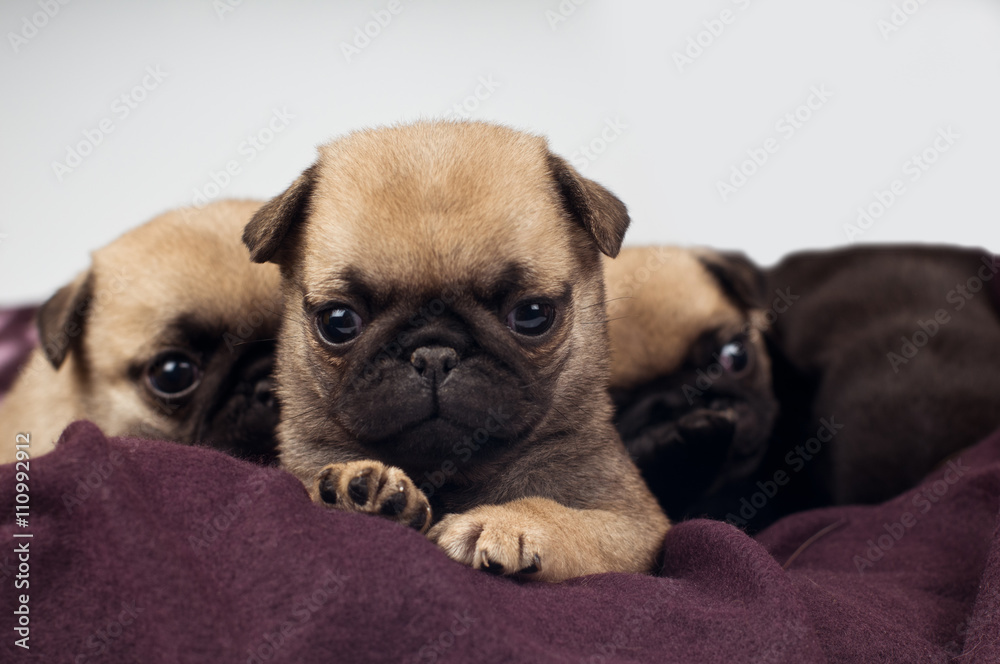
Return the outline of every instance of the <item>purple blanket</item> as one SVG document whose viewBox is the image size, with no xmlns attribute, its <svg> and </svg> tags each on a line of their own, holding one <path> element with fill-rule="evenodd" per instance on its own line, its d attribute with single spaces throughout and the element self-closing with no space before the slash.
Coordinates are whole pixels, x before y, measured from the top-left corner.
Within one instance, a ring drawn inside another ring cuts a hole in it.
<svg viewBox="0 0 1000 664">
<path fill-rule="evenodd" d="M 152 441 L 106 438 L 92 424 L 72 424 L 55 452 L 30 463 L 26 527 L 15 522 L 15 467 L 0 466 L 0 661 L 81 662 L 799 662 L 1000 662 L 1000 434 L 968 450 L 912 491 L 881 506 L 826 509 L 786 518 L 754 539 L 725 523 L 699 520 L 679 524 L 667 534 L 660 576 L 605 574 L 554 585 L 523 583 L 476 572 L 451 561 L 417 533 L 374 517 L 331 512 L 310 503 L 302 487 L 284 471 L 254 466 L 211 451 Z"/>
<path fill-rule="evenodd" d="M 27 357 L 28 353 L 37 345 L 38 335 L 34 320 L 37 307 L 22 307 L 24 308 L 0 310 L 0 401 L 12 385 L 21 366 Z"/>
</svg>

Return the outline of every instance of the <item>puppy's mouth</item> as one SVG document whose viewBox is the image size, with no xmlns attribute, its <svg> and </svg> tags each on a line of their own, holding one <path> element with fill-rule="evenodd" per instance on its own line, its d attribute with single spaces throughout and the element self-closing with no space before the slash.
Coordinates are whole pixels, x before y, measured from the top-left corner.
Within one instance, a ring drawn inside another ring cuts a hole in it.
<svg viewBox="0 0 1000 664">
<path fill-rule="evenodd" d="M 340 421 L 361 444 L 396 464 L 419 465 L 423 463 L 438 464 L 456 455 L 467 457 L 470 449 L 475 451 L 477 459 L 487 458 L 524 432 L 535 417 L 531 394 L 519 387 L 517 377 L 482 355 L 461 358 L 450 348 L 432 346 L 417 349 L 407 358 L 384 368 L 377 379 L 343 395 L 334 408 Z"/>
<path fill-rule="evenodd" d="M 215 393 L 216 398 L 200 419 L 195 435 L 196 444 L 208 445 L 232 455 L 260 463 L 271 464 L 276 461 L 276 440 L 274 432 L 279 418 L 279 408 L 274 395 L 273 372 L 273 345 L 261 344 L 254 352 L 248 353 L 238 361 Z"/>
<path fill-rule="evenodd" d="M 633 390 L 612 393 L 617 408 L 616 425 L 628 450 L 670 516 L 678 519 L 687 515 L 688 508 L 700 498 L 712 495 L 729 483 L 751 475 L 758 467 L 767 451 L 767 444 L 776 409 L 773 399 L 736 390 L 708 390 L 696 395 L 684 387 L 693 384 L 691 376 L 680 374 L 658 380 Z"/>
<path fill-rule="evenodd" d="M 359 442 L 369 447 L 390 450 L 394 458 L 414 456 L 424 458 L 439 458 L 472 443 L 485 455 L 490 449 L 511 438 L 514 433 L 510 425 L 510 407 L 505 405 L 496 407 L 486 406 L 478 400 L 450 393 L 446 385 L 428 390 L 421 397 L 401 403 L 378 421 L 355 421 L 353 428 Z"/>
</svg>

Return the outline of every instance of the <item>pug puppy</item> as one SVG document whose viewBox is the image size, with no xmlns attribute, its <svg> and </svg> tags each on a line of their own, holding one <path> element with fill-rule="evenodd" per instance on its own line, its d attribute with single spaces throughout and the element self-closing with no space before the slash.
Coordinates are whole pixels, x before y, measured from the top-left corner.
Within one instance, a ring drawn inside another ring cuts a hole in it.
<svg viewBox="0 0 1000 664">
<path fill-rule="evenodd" d="M 13 461 L 15 435 L 29 433 L 32 458 L 49 451 L 66 425 L 77 419 L 90 419 L 110 435 L 132 435 L 214 447 L 233 455 L 263 462 L 273 462 L 278 411 L 271 389 L 274 342 L 281 315 L 280 278 L 276 267 L 251 264 L 240 241 L 241 230 L 261 204 L 254 201 L 219 201 L 201 209 L 172 210 L 129 232 L 93 254 L 91 267 L 50 298 L 36 314 L 40 342 L 0 407 L 0 431 L 6 443 L 0 450 L 0 461 Z"/>
<path fill-rule="evenodd" d="M 755 531 L 792 512 L 829 505 L 880 502 L 911 488 L 937 466 L 1000 427 L 1000 278 L 1000 261 L 988 251 L 938 246 L 878 246 L 796 253 L 770 268 L 759 268 L 739 254 L 662 248 L 628 251 L 606 265 L 613 355 L 612 392 L 618 409 L 617 426 L 651 486 L 671 517 L 710 516 Z"/>
<path fill-rule="evenodd" d="M 616 406 L 616 427 L 654 494 L 673 520 L 711 513 L 727 487 L 754 474 L 765 454 L 779 408 L 771 385 L 771 367 L 763 333 L 768 325 L 758 305 L 758 272 L 744 257 L 719 254 L 708 250 L 661 246 L 625 248 L 617 258 L 604 260 L 612 354 L 610 392 Z"/>
<path fill-rule="evenodd" d="M 253 260 L 281 266 L 287 315 L 279 337 L 276 372 L 282 415 L 278 430 L 281 463 L 304 482 L 316 500 L 336 509 L 379 514 L 424 531 L 454 560 L 489 572 L 552 581 L 599 572 L 645 572 L 653 569 L 669 524 L 632 464 L 611 422 L 602 255 L 617 255 L 629 221 L 625 206 L 606 189 L 580 176 L 568 163 L 550 152 L 544 139 L 492 124 L 469 122 L 425 122 L 356 132 L 320 148 L 319 158 L 286 191 L 259 209 L 243 234 Z"/>
</svg>

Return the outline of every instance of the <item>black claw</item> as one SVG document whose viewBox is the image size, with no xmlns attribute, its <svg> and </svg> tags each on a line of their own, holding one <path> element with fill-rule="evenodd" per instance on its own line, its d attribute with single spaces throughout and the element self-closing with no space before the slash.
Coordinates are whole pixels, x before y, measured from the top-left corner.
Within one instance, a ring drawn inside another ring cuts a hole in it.
<svg viewBox="0 0 1000 664">
<path fill-rule="evenodd" d="M 371 473 L 371 469 L 367 469 L 350 481 L 348 487 L 348 492 L 350 499 L 357 505 L 362 506 L 368 503 L 368 477 Z"/>
<path fill-rule="evenodd" d="M 533 557 L 533 562 L 531 566 L 526 567 L 519 571 L 519 574 L 534 574 L 540 571 L 541 567 L 540 557 L 536 554 Z"/>
<path fill-rule="evenodd" d="M 482 570 L 487 573 L 495 575 L 502 575 L 505 570 L 503 565 L 490 559 L 486 559 Z"/>
<path fill-rule="evenodd" d="M 399 515 L 405 508 L 407 503 L 406 494 L 401 491 L 395 493 L 386 500 L 382 506 L 381 510 L 381 514 L 390 517 Z"/>
<path fill-rule="evenodd" d="M 336 484 L 329 474 L 320 479 L 319 492 L 320 497 L 324 502 L 332 505 L 337 503 L 337 495 Z"/>
</svg>

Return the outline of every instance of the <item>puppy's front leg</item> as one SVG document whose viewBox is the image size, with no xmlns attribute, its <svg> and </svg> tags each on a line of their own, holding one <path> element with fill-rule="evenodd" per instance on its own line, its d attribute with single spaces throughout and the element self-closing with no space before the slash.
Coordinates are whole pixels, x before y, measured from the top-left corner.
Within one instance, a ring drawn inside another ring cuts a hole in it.
<svg viewBox="0 0 1000 664">
<path fill-rule="evenodd" d="M 430 526 L 432 514 L 428 499 L 414 484 L 403 470 L 372 460 L 330 464 L 324 467 L 307 488 L 313 501 L 334 509 L 359 512 L 381 516 L 413 528 L 423 533 Z"/>
<path fill-rule="evenodd" d="M 664 516 L 640 519 L 605 510 L 569 508 L 545 497 L 528 497 L 497 505 L 483 505 L 464 513 L 447 515 L 429 531 L 428 535 L 454 560 L 491 573 L 529 575 L 533 579 L 555 582 L 583 575 L 607 572 L 648 572 L 652 570 L 669 524 Z"/>
</svg>

